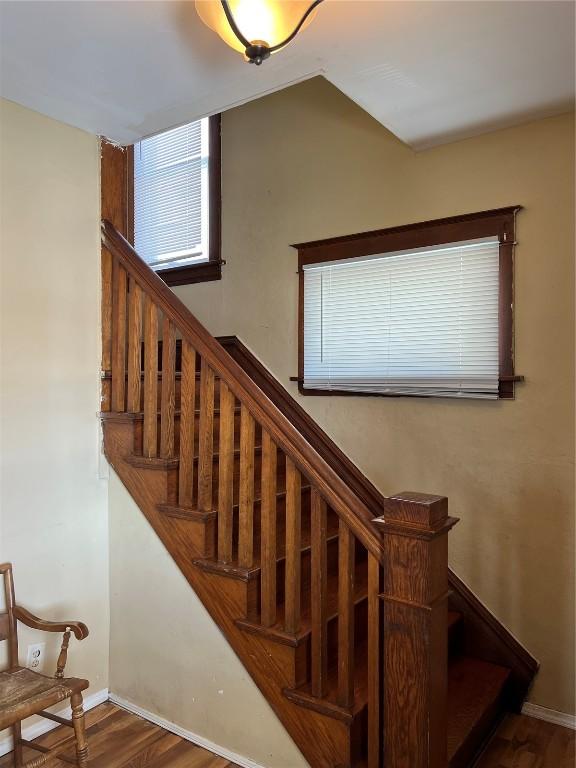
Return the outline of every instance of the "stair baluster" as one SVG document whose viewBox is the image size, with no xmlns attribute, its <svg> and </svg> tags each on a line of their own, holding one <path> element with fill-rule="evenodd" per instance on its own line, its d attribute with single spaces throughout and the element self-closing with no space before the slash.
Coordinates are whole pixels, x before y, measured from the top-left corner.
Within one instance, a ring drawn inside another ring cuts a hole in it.
<svg viewBox="0 0 576 768">
<path fill-rule="evenodd" d="M 220 426 L 219 449 L 219 468 L 218 513 L 218 561 L 228 564 L 232 562 L 233 542 L 233 494 L 234 442 L 234 411 L 235 401 L 234 396 L 226 384 L 221 380 L 220 385 L 220 403 L 219 420 Z"/>
<path fill-rule="evenodd" d="M 162 326 L 162 375 L 161 398 L 161 414 L 160 457 L 165 458 L 172 458 L 174 454 L 174 444 L 175 440 L 174 431 L 175 401 L 175 352 L 176 336 L 175 327 L 168 317 L 164 315 Z"/>
<path fill-rule="evenodd" d="M 102 339 L 101 362 L 102 387 L 101 398 L 101 412 L 107 412 L 111 410 L 111 381 L 107 377 L 107 373 L 111 371 L 112 365 L 112 329 L 113 307 L 113 258 L 108 249 L 103 246 L 101 254 L 101 325 Z"/>
<path fill-rule="evenodd" d="M 300 626 L 301 596 L 301 480 L 300 473 L 291 459 L 286 456 L 286 489 L 285 506 L 286 510 L 285 575 L 285 632 L 292 634 L 296 634 Z"/>
<path fill-rule="evenodd" d="M 248 569 L 253 566 L 254 548 L 254 459 L 255 437 L 255 423 L 253 418 L 246 406 L 242 404 L 240 420 L 240 469 L 239 492 L 239 524 L 238 547 L 238 563 L 240 567 Z"/>
<path fill-rule="evenodd" d="M 323 698 L 327 691 L 328 663 L 327 610 L 328 591 L 327 550 L 327 511 L 326 504 L 316 489 L 312 489 L 311 496 L 311 692 L 314 697 Z"/>
<path fill-rule="evenodd" d="M 261 501 L 261 622 L 263 626 L 269 627 L 276 623 L 277 590 L 276 586 L 277 566 L 276 542 L 277 530 L 277 499 L 276 495 L 277 483 L 277 448 L 267 431 L 263 430 L 262 439 Z"/>
<path fill-rule="evenodd" d="M 206 362 L 203 357 L 201 363 L 200 386 L 200 400 L 198 466 L 198 510 L 208 512 L 212 510 L 213 500 L 213 430 L 214 408 L 214 372 Z"/>
<path fill-rule="evenodd" d="M 193 503 L 194 469 L 195 416 L 196 410 L 196 352 L 188 341 L 183 340 L 181 351 L 180 418 L 179 453 L 178 501 L 179 507 L 192 508 Z"/>
<path fill-rule="evenodd" d="M 368 768 L 379 768 L 382 759 L 381 736 L 382 731 L 381 716 L 381 681 L 380 666 L 382 629 L 381 624 L 380 596 L 381 590 L 381 566 L 374 554 L 368 553 L 368 629 L 367 633 L 368 649 L 368 677 L 367 681 L 368 713 L 367 733 L 368 737 Z"/>
<path fill-rule="evenodd" d="M 127 411 L 131 413 L 139 412 L 141 408 L 141 350 L 142 328 L 142 292 L 138 283 L 130 276 L 129 287 L 128 341 L 127 406 Z"/>
<path fill-rule="evenodd" d="M 112 343 L 112 411 L 123 412 L 125 408 L 125 394 L 126 384 L 125 380 L 126 368 L 126 308 L 127 276 L 126 269 L 114 258 L 112 279 L 113 283 Z"/>
<path fill-rule="evenodd" d="M 338 704 L 343 707 L 351 707 L 354 699 L 354 604 L 355 558 L 355 539 L 348 526 L 340 519 L 339 530 L 338 610 Z"/>
<path fill-rule="evenodd" d="M 147 458 L 155 458 L 157 454 L 157 419 L 158 397 L 157 393 L 158 387 L 158 309 L 147 293 L 145 299 L 145 308 L 144 317 L 145 321 L 144 344 L 144 412 L 143 435 L 143 456 Z"/>
</svg>

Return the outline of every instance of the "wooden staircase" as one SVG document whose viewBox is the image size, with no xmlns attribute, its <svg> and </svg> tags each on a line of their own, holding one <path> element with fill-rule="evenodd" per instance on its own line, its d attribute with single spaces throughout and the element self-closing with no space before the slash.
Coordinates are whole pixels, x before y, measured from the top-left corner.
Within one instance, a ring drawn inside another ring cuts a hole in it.
<svg viewBox="0 0 576 768">
<path fill-rule="evenodd" d="M 313 768 L 436 768 L 469 766 L 506 709 L 520 707 L 536 670 L 536 663 L 447 568 L 447 537 L 456 520 L 448 516 L 446 498 L 410 492 L 384 498 L 236 338 L 214 339 L 109 223 L 103 222 L 103 363 L 102 418 L 107 458 Z"/>
</svg>

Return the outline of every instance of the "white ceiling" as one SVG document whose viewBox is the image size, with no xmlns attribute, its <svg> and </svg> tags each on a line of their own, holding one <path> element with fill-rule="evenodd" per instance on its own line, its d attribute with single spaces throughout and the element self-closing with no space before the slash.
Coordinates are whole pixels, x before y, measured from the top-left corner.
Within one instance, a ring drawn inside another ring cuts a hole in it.
<svg viewBox="0 0 576 768">
<path fill-rule="evenodd" d="M 90 0 L 1 0 L 0 5 L 0 93 L 4 97 L 81 128 L 125 144 L 177 124 L 226 109 L 320 73 L 404 141 L 417 149 L 567 110 L 574 101 L 574 2 L 550 0 L 445 1 L 325 0 L 313 22 L 292 45 L 259 67 L 246 64 L 199 20 L 192 1 Z"/>
</svg>

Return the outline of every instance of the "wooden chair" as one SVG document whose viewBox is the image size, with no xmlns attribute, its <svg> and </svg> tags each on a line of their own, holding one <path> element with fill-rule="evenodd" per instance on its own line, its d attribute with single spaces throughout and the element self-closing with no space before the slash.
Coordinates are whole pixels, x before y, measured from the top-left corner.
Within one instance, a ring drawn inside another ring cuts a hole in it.
<svg viewBox="0 0 576 768">
<path fill-rule="evenodd" d="M 8 640 L 8 669 L 0 673 L 0 731 L 11 726 L 14 739 L 14 765 L 18 768 L 39 768 L 52 757 L 74 764 L 79 768 L 86 768 L 88 764 L 88 752 L 85 729 L 82 692 L 90 685 L 87 680 L 63 677 L 71 631 L 79 641 L 88 636 L 88 628 L 82 622 L 49 622 L 36 617 L 15 603 L 14 587 L 11 563 L 0 564 L 0 574 L 4 579 L 6 612 L 0 613 L 0 641 Z M 54 677 L 48 677 L 18 665 L 18 644 L 17 625 L 18 621 L 34 629 L 51 632 L 63 632 L 63 640 Z M 58 754 L 58 748 L 50 749 L 24 740 L 21 735 L 21 721 L 33 715 L 38 715 L 74 729 L 76 744 L 76 761 Z M 69 698 L 71 699 L 72 719 L 68 720 L 46 711 L 50 707 Z M 23 745 L 42 753 L 39 757 L 23 763 Z"/>
</svg>

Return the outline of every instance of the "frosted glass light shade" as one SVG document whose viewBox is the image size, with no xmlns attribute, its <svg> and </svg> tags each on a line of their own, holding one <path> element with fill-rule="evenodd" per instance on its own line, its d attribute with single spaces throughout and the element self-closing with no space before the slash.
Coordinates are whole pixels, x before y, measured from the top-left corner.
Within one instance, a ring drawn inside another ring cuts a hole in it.
<svg viewBox="0 0 576 768">
<path fill-rule="evenodd" d="M 291 34 L 311 5 L 310 0 L 229 0 L 230 10 L 240 31 L 249 42 L 264 42 L 269 49 L 281 43 Z M 203 22 L 220 36 L 231 47 L 238 52 L 245 53 L 245 47 L 232 30 L 219 0 L 196 0 L 195 4 L 198 13 Z M 314 10 L 303 23 L 302 30 L 307 26 L 315 14 Z"/>
</svg>

